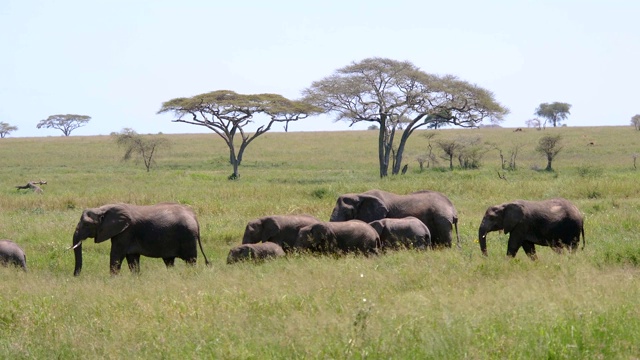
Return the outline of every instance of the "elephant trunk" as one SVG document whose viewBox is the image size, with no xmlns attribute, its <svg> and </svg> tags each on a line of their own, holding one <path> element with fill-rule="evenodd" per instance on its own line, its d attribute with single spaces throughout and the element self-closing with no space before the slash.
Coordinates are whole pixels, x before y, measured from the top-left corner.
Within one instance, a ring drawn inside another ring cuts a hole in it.
<svg viewBox="0 0 640 360">
<path fill-rule="evenodd" d="M 73 247 L 75 257 L 75 261 L 74 276 L 78 276 L 80 274 L 82 267 L 82 240 L 83 240 L 79 234 L 78 230 L 76 230 L 73 237 Z"/>
<path fill-rule="evenodd" d="M 345 214 L 341 211 L 339 207 L 335 207 L 330 217 L 330 222 L 342 221 L 346 221 L 347 220 Z"/>
<path fill-rule="evenodd" d="M 478 238 L 480 246 L 481 251 L 484 256 L 487 256 L 487 249 L 486 242 L 487 232 L 488 232 L 482 225 L 479 230 Z"/>
</svg>

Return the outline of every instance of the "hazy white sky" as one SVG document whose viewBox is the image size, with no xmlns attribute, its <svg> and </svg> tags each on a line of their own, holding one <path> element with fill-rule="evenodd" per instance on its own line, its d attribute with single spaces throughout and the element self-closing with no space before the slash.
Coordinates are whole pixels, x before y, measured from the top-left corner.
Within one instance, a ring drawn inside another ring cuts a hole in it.
<svg viewBox="0 0 640 360">
<path fill-rule="evenodd" d="M 0 13 L 0 120 L 20 128 L 9 136 L 60 136 L 60 130 L 35 128 L 37 123 L 51 115 L 72 113 L 92 116 L 91 122 L 71 135 L 108 134 L 128 126 L 140 133 L 190 133 L 211 131 L 197 126 L 171 122 L 170 115 L 155 115 L 162 102 L 178 97 L 186 97 L 223 88 L 241 93 L 278 93 L 292 99 L 300 98 L 302 89 L 348 64 L 373 56 L 411 62 L 430 74 L 450 74 L 493 91 L 498 101 L 511 110 L 502 126 L 522 128 L 540 103 L 558 101 L 573 104 L 567 126 L 628 125 L 632 116 L 640 113 L 639 68 L 640 55 L 639 0 L 484 0 L 427 1 L 423 0 L 366 1 L 354 0 L 293 1 L 277 0 L 145 0 L 1 0 Z M 346 122 L 335 123 L 327 116 L 310 118 L 290 125 L 290 131 L 340 130 L 349 128 Z"/>
</svg>

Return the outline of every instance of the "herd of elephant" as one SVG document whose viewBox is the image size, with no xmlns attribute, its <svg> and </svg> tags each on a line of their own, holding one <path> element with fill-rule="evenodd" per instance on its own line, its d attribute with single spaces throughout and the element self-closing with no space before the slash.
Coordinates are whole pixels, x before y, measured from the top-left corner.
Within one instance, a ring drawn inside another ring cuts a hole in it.
<svg viewBox="0 0 640 360">
<path fill-rule="evenodd" d="M 457 211 L 451 201 L 443 194 L 433 191 L 419 191 L 404 196 L 380 190 L 371 190 L 363 193 L 340 195 L 328 222 L 309 215 L 281 215 L 265 216 L 248 222 L 241 245 L 233 247 L 228 254 L 227 263 L 262 260 L 282 256 L 294 251 L 305 251 L 324 254 L 360 253 L 368 256 L 392 249 L 405 248 L 418 249 L 452 247 L 452 232 L 455 227 L 458 246 L 460 242 L 457 225 L 458 221 Z M 75 256 L 74 275 L 79 275 L 82 268 L 82 241 L 93 237 L 97 243 L 111 239 L 110 272 L 117 275 L 125 258 L 131 271 L 138 272 L 140 256 L 163 259 L 167 267 L 172 267 L 177 257 L 195 266 L 199 247 L 208 266 L 209 264 L 201 244 L 199 224 L 195 213 L 190 207 L 174 203 L 141 206 L 119 203 L 84 210 L 74 232 L 72 248 Z M 562 197 L 540 201 L 519 200 L 489 207 L 486 211 L 479 227 L 478 238 L 482 253 L 487 256 L 486 233 L 500 230 L 509 235 L 507 255 L 513 258 L 521 247 L 531 259 L 536 259 L 535 245 L 548 246 L 559 252 L 566 248 L 572 252 L 578 247 L 581 234 L 584 246 L 583 216 L 575 205 Z M 18 245 L 8 240 L 0 240 L 0 263 L 19 266 L 26 270 L 26 255 Z"/>
</svg>

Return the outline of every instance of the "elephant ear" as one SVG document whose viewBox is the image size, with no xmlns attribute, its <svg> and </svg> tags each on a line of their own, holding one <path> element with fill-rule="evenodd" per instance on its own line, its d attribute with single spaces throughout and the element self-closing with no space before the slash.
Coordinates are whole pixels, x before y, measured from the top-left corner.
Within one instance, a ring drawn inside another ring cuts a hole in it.
<svg viewBox="0 0 640 360">
<path fill-rule="evenodd" d="M 270 217 L 264 219 L 261 224 L 262 238 L 262 242 L 267 242 L 280 231 L 280 228 L 275 218 Z"/>
<path fill-rule="evenodd" d="M 369 223 L 376 220 L 382 219 L 386 217 L 389 211 L 387 207 L 382 200 L 377 197 L 368 195 L 361 195 L 360 200 L 358 204 L 357 211 L 357 219 L 361 220 L 365 222 Z"/>
<path fill-rule="evenodd" d="M 100 219 L 95 240 L 96 244 L 107 240 L 117 235 L 125 230 L 131 224 L 131 219 L 126 211 L 122 207 L 116 206 L 117 207 L 112 207 L 106 210 Z"/>
<path fill-rule="evenodd" d="M 503 229 L 505 234 L 509 233 L 523 220 L 524 216 L 524 211 L 521 205 L 516 203 L 510 203 L 506 204 L 503 210 Z"/>
</svg>

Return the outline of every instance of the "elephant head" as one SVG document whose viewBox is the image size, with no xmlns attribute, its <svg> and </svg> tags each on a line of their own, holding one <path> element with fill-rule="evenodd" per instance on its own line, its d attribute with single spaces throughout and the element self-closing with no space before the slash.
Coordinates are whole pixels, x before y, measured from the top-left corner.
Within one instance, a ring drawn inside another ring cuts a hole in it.
<svg viewBox="0 0 640 360">
<path fill-rule="evenodd" d="M 243 237 L 242 244 L 247 244 L 258 243 L 264 241 L 266 241 L 273 236 L 277 234 L 278 230 L 277 224 L 273 219 L 267 218 L 262 218 L 249 221 L 245 229 Z"/>
<path fill-rule="evenodd" d="M 131 217 L 123 206 L 111 205 L 98 208 L 88 209 L 84 210 L 80 220 L 77 225 L 73 237 L 73 246 L 75 258 L 75 264 L 74 275 L 78 276 L 82 268 L 82 241 L 88 238 L 94 238 L 96 243 L 105 241 L 117 235 L 126 229 L 131 223 Z"/>
<path fill-rule="evenodd" d="M 335 245 L 336 237 L 334 232 L 327 226 L 323 224 L 314 224 L 302 228 L 299 233 L 296 243 L 296 247 L 303 249 L 307 249 L 314 252 L 321 252 L 325 251 L 334 245 Z"/>
<path fill-rule="evenodd" d="M 487 209 L 480 225 L 478 237 L 482 253 L 487 256 L 486 237 L 488 232 L 502 230 L 507 234 L 513 231 L 516 226 L 524 219 L 524 211 L 521 205 L 516 203 L 506 203 L 490 207 Z"/>
<path fill-rule="evenodd" d="M 249 260 L 255 259 L 256 256 L 254 247 L 249 246 L 245 246 L 241 245 L 235 247 L 230 250 L 227 259 L 227 264 L 232 264 L 240 261 Z"/>
<path fill-rule="evenodd" d="M 354 219 L 361 220 L 368 223 L 380 219 L 385 218 L 389 211 L 389 210 L 383 201 L 377 197 L 365 194 L 346 194 L 341 196 L 337 199 L 336 204 L 331 214 L 330 221 L 346 221 Z"/>
</svg>

